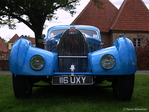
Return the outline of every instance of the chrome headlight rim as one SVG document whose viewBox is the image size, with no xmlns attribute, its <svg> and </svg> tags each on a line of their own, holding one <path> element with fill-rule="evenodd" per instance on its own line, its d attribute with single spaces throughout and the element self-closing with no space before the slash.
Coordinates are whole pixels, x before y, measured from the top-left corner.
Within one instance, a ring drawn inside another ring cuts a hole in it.
<svg viewBox="0 0 149 112">
<path fill-rule="evenodd" d="M 33 55 L 30 59 L 30 65 L 33 70 L 38 70 L 36 71 L 43 69 L 45 64 L 45 60 L 44 60 L 43 56 L 39 55 Z"/>
<path fill-rule="evenodd" d="M 112 67 L 113 69 L 116 63 L 115 57 L 113 55 L 109 54 L 104 54 L 101 58 L 100 63 L 103 69 L 108 70 L 112 69 Z"/>
</svg>

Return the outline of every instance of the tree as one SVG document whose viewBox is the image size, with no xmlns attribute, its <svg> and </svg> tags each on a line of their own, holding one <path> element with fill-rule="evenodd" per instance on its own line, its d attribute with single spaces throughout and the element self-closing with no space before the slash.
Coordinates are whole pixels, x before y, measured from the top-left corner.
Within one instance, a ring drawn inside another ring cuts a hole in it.
<svg viewBox="0 0 149 112">
<path fill-rule="evenodd" d="M 9 27 L 10 28 L 14 28 L 16 23 L 22 22 L 26 25 L 34 32 L 35 36 L 36 43 L 36 47 L 44 48 L 44 46 L 42 40 L 43 40 L 41 36 L 42 34 L 44 24 L 46 20 L 47 20 L 51 21 L 53 18 L 57 18 L 55 16 L 55 11 L 59 9 L 64 9 L 62 10 L 69 11 L 72 16 L 75 12 L 74 9 L 76 8 L 77 2 L 78 4 L 80 0 L 0 0 L 0 24 L 2 25 L 6 25 L 6 23 Z M 102 2 L 98 0 L 92 0 L 99 8 L 102 4 Z"/>
<path fill-rule="evenodd" d="M 7 47 L 8 45 L 8 41 L 3 38 L 1 38 L 6 45 Z"/>
</svg>

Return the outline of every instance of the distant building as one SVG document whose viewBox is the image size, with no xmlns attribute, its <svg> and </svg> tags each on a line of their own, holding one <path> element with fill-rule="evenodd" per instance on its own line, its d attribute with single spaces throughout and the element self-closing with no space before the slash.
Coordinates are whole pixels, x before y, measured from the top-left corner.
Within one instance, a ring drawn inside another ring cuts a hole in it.
<svg viewBox="0 0 149 112">
<path fill-rule="evenodd" d="M 105 47 L 109 46 L 118 38 L 120 34 L 123 34 L 130 39 L 131 39 L 134 44 L 135 47 L 144 46 L 142 45 L 146 44 L 146 39 L 149 39 L 149 11 L 142 0 L 124 0 L 119 10 L 108 0 L 101 0 L 103 3 L 103 8 L 105 9 L 101 9 L 97 8 L 92 1 L 93 0 L 90 0 L 90 1 L 86 7 L 84 9 L 78 16 L 71 24 L 78 25 L 82 24 L 83 25 L 91 25 L 97 27 L 101 32 L 102 40 L 105 46 Z"/>
<path fill-rule="evenodd" d="M 14 42 L 18 39 L 22 37 L 22 36 L 19 37 L 16 33 L 8 42 L 8 49 L 11 50 Z M 33 46 L 36 46 L 35 39 L 36 38 L 31 37 L 27 36 L 29 37 L 25 37 L 32 42 Z"/>
<path fill-rule="evenodd" d="M 8 64 L 9 65 L 8 63 L 9 55 L 9 50 L 4 42 L 0 36 L 0 70 L 8 70 L 9 68 Z"/>
<path fill-rule="evenodd" d="M 9 53 L 9 50 L 4 42 L 0 36 L 0 53 Z"/>
</svg>

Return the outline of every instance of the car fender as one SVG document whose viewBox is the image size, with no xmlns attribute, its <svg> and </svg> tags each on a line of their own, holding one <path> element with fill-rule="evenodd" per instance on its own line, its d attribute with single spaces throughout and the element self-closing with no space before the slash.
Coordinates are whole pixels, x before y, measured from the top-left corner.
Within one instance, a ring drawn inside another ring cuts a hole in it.
<svg viewBox="0 0 149 112">
<path fill-rule="evenodd" d="M 90 53 L 89 52 L 88 59 L 89 64 L 88 71 L 89 72 L 91 72 L 96 75 L 127 75 L 134 74 L 136 71 L 136 63 L 137 63 L 135 50 L 133 45 L 131 41 L 125 37 L 121 37 L 115 41 L 113 45 L 113 46 L 106 48 Z M 104 54 L 109 54 L 113 55 L 116 61 L 116 62 L 115 66 L 111 69 L 105 69 L 101 66 L 100 61 L 103 55 L 106 55 Z"/>
<path fill-rule="evenodd" d="M 12 72 L 14 74 L 18 74 L 18 69 L 20 69 L 18 68 L 23 69 L 22 67 L 24 67 L 21 65 L 24 65 L 25 59 L 28 49 L 31 45 L 31 42 L 24 37 L 21 38 L 14 42 L 13 46 L 11 50 L 9 60 L 10 68 L 10 72 Z"/>
<path fill-rule="evenodd" d="M 112 45 L 116 47 L 118 52 L 119 52 L 120 62 L 121 60 L 121 66 L 124 73 L 129 74 L 134 74 L 136 72 L 137 66 L 137 61 L 136 52 L 133 44 L 131 40 L 122 35 L 121 34 L 120 38 L 119 38 L 113 43 L 114 44 Z"/>
<path fill-rule="evenodd" d="M 10 54 L 10 60 L 9 58 L 10 68 L 10 72 L 17 75 L 27 75 L 38 76 L 42 76 L 46 75 L 44 76 L 51 74 L 52 76 L 53 72 L 53 71 L 57 71 L 58 66 L 57 68 L 56 65 L 57 67 L 57 54 L 55 53 L 50 52 L 46 50 L 35 47 L 32 46 L 29 40 L 28 40 L 24 38 L 21 38 L 15 42 L 13 46 L 12 50 Z M 33 70 L 30 65 L 30 60 L 32 56 L 34 56 L 35 55 L 41 55 L 44 59 L 44 63 L 45 61 L 44 67 L 40 70 Z"/>
</svg>

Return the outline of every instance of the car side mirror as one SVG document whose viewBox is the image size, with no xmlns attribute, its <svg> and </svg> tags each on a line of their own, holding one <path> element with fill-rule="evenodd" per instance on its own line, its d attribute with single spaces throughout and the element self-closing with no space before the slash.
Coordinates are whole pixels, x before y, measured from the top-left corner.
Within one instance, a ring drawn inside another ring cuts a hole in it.
<svg viewBox="0 0 149 112">
<path fill-rule="evenodd" d="M 45 38 L 45 34 L 43 34 L 40 36 L 44 39 Z"/>
</svg>

